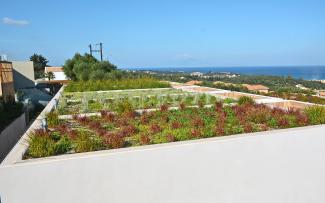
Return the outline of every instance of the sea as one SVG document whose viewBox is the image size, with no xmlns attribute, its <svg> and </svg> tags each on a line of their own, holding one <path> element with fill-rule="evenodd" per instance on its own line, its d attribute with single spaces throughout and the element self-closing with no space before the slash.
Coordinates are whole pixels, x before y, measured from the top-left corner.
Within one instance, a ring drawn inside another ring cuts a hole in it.
<svg viewBox="0 0 325 203">
<path fill-rule="evenodd" d="M 263 75 L 286 76 L 290 76 L 299 79 L 301 78 L 307 80 L 325 80 L 325 66 L 289 66 L 291 67 L 285 66 L 276 66 L 274 67 L 153 67 L 141 68 L 127 68 L 130 70 L 150 70 L 154 71 L 173 72 L 199 72 L 203 73 L 214 72 L 220 72 L 235 73 L 249 75 Z"/>
</svg>

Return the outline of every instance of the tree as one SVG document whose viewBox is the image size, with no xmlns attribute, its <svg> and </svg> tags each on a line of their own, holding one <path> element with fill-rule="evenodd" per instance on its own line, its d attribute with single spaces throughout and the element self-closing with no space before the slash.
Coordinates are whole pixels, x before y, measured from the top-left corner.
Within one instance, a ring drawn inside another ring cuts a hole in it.
<svg viewBox="0 0 325 203">
<path fill-rule="evenodd" d="M 38 78 L 42 78 L 45 68 L 46 67 L 48 62 L 49 62 L 45 57 L 40 54 L 38 54 L 34 53 L 30 58 L 31 59 L 29 60 L 34 62 L 34 71 L 36 80 Z"/>
<path fill-rule="evenodd" d="M 63 67 L 65 75 L 70 79 L 75 81 L 80 80 L 86 81 L 89 80 L 102 80 L 110 77 L 111 72 L 112 72 L 117 69 L 117 67 L 109 62 L 110 61 L 105 61 L 101 62 L 99 61 L 94 57 L 89 54 L 86 54 L 82 55 L 78 53 L 71 59 L 68 59 Z"/>
<path fill-rule="evenodd" d="M 50 71 L 50 72 L 45 73 L 44 75 L 48 80 L 49 81 L 54 79 L 55 77 L 54 73 Z"/>
</svg>

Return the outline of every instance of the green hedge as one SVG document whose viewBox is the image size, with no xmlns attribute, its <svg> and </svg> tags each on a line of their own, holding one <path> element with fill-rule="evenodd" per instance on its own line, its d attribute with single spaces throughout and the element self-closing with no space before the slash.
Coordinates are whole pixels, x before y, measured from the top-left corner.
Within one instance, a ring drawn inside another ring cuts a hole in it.
<svg viewBox="0 0 325 203">
<path fill-rule="evenodd" d="M 138 89 L 159 88 L 163 88 L 170 87 L 169 83 L 165 82 L 162 82 L 152 78 L 139 78 L 135 79 L 131 79 L 113 80 L 101 80 L 91 81 L 93 80 L 87 81 L 77 81 L 69 83 L 65 89 L 66 92 L 75 92 L 92 91 L 109 90 Z"/>
</svg>

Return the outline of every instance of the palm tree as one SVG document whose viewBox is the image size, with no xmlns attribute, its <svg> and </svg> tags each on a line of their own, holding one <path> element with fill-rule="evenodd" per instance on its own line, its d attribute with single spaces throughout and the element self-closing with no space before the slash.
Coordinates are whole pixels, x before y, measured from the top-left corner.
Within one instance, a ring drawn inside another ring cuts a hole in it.
<svg viewBox="0 0 325 203">
<path fill-rule="evenodd" d="M 50 71 L 50 72 L 45 73 L 45 76 L 48 80 L 49 81 L 54 79 L 55 77 L 54 73 Z"/>
</svg>

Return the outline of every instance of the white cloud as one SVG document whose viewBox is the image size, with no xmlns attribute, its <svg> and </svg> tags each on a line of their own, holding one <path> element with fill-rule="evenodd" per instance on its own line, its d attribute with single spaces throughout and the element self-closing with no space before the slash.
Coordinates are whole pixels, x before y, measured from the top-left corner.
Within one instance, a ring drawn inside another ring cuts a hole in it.
<svg viewBox="0 0 325 203">
<path fill-rule="evenodd" d="M 6 17 L 5 16 L 2 20 L 3 24 L 11 25 L 20 26 L 24 26 L 29 24 L 30 22 L 26 20 L 17 20 Z"/>
</svg>

